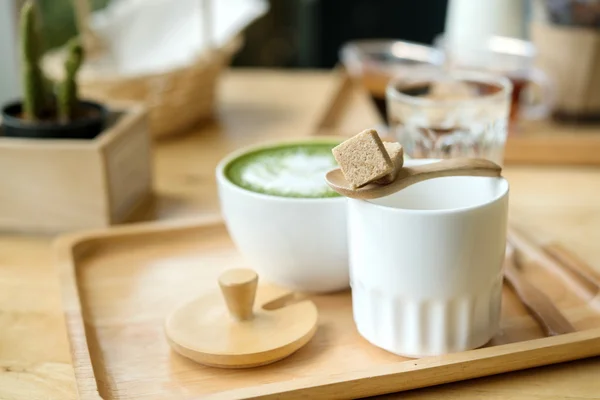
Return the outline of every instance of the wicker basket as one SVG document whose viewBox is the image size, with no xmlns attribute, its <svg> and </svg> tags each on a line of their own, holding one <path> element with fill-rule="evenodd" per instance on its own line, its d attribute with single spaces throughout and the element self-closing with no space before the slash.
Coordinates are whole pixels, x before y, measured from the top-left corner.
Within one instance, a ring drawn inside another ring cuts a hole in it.
<svg viewBox="0 0 600 400">
<path fill-rule="evenodd" d="M 79 89 L 82 97 L 93 99 L 108 103 L 112 101 L 131 101 L 145 103 L 149 111 L 150 132 L 153 137 L 160 138 L 181 133 L 213 118 L 215 109 L 217 84 L 222 71 L 227 68 L 233 55 L 239 50 L 243 41 L 240 35 L 221 48 L 213 48 L 197 58 L 189 65 L 161 73 L 130 76 L 123 76 L 96 62 L 94 55 L 101 51 L 102 45 L 89 29 L 89 7 L 88 0 L 75 0 L 75 5 L 79 29 L 88 57 L 78 77 Z M 47 54 L 43 61 L 43 68 L 51 79 L 60 79 L 63 73 L 66 48 L 61 48 Z"/>
</svg>

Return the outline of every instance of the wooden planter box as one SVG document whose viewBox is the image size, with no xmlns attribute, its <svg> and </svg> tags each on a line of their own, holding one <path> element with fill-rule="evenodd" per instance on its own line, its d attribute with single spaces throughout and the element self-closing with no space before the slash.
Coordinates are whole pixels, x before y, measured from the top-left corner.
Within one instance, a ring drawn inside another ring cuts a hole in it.
<svg viewBox="0 0 600 400">
<path fill-rule="evenodd" d="M 93 140 L 39 140 L 2 137 L 0 127 L 0 230 L 48 233 L 55 233 L 79 229 L 99 228 L 126 221 L 152 199 L 152 166 L 150 137 L 148 133 L 147 111 L 142 106 L 130 106 L 113 108 L 107 129 Z"/>
</svg>

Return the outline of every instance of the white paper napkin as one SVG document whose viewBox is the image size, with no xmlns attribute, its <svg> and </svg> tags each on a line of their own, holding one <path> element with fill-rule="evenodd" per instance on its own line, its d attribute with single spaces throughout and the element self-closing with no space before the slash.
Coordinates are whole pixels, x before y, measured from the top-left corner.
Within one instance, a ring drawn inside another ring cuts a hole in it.
<svg viewBox="0 0 600 400">
<path fill-rule="evenodd" d="M 108 7 L 92 15 L 91 28 L 100 38 L 108 49 L 105 57 L 115 64 L 113 68 L 120 74 L 129 75 L 160 72 L 187 65 L 210 45 L 220 48 L 252 22 L 267 12 L 269 7 L 266 0 L 210 0 L 212 37 L 206 39 L 204 23 L 202 0 L 113 0 Z"/>
</svg>

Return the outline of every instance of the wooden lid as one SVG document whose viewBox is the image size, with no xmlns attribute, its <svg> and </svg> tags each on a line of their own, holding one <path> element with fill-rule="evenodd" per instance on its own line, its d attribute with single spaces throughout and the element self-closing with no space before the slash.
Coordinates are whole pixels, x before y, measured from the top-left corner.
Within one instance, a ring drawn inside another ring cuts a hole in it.
<svg viewBox="0 0 600 400">
<path fill-rule="evenodd" d="M 226 368 L 244 368 L 265 365 L 285 358 L 306 344 L 313 336 L 317 327 L 317 309 L 313 302 L 306 300 L 294 301 L 294 293 L 272 286 L 258 287 L 258 276 L 254 271 L 246 269 L 233 269 L 225 272 L 219 279 L 220 293 L 216 291 L 198 298 L 177 308 L 167 317 L 165 327 L 168 340 L 174 350 L 184 356 L 204 365 Z"/>
</svg>

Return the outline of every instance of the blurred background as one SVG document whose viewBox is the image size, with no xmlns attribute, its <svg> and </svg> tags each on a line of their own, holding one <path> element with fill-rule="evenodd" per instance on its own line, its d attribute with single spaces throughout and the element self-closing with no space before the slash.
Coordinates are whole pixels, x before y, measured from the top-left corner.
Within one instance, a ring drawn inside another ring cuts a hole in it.
<svg viewBox="0 0 600 400">
<path fill-rule="evenodd" d="M 327 0 L 269 0 L 269 13 L 253 22 L 245 31 L 245 47 L 234 57 L 233 66 L 293 68 L 330 68 L 338 62 L 338 51 L 342 44 L 350 40 L 360 38 L 401 38 L 405 40 L 431 44 L 435 36 L 443 31 L 447 10 L 447 0 L 429 0 L 420 2 L 405 0 L 349 0 L 342 2 Z M 76 33 L 76 26 L 72 0 L 38 0 L 44 20 L 44 34 L 47 48 L 54 48 L 63 44 Z M 105 8 L 112 0 L 91 0 L 93 11 Z M 18 10 L 23 0 L 17 0 L 14 10 Z M 12 0 L 2 0 L 7 3 Z"/>
<path fill-rule="evenodd" d="M 410 1 L 406 0 L 348 0 L 343 2 L 327 0 L 266 0 L 269 10 L 243 29 L 244 45 L 234 55 L 230 65 L 239 67 L 296 68 L 330 68 L 339 62 L 339 50 L 343 44 L 355 39 L 387 38 L 427 44 L 432 44 L 436 35 L 442 33 L 449 17 L 449 0 Z M 48 50 L 58 48 L 77 33 L 74 0 L 37 0 L 43 24 L 44 47 Z M 17 40 L 16 27 L 19 12 L 24 0 L 1 0 L 0 5 L 0 51 L 4 54 L 14 53 Z M 0 100 L 4 100 L 18 93 L 18 85 L 14 78 L 18 74 L 17 65 L 9 59 L 0 64 L 0 73 L 5 79 L 0 81 Z M 515 12 L 513 24 L 522 24 L 529 12 L 529 1 L 517 0 L 501 1 L 510 5 Z M 100 10 L 120 0 L 88 0 L 92 12 Z M 488 18 L 483 18 L 498 34 L 515 33 L 514 28 L 507 32 L 504 26 L 496 24 Z M 492 11 L 499 4 L 499 0 L 486 0 Z M 524 25 L 518 28 L 516 36 L 527 37 Z M 127 3 L 144 3 L 136 0 Z M 470 21 L 476 25 L 478 21 Z"/>
<path fill-rule="evenodd" d="M 425 1 L 375 0 L 230 0 L 226 1 L 182 0 L 175 2 L 160 0 L 35 0 L 40 14 L 43 47 L 48 53 L 59 52 L 66 42 L 77 34 L 82 15 L 89 15 L 87 26 L 111 49 L 103 52 L 104 59 L 90 55 L 86 70 L 94 70 L 93 79 L 84 71 L 82 81 L 101 84 L 97 76 L 118 75 L 120 79 L 175 71 L 178 66 L 194 66 L 197 55 L 211 57 L 218 68 L 235 67 L 281 69 L 329 69 L 343 62 L 348 67 L 340 52 L 343 46 L 357 40 L 377 39 L 425 45 L 444 52 L 446 67 L 456 60 L 461 62 L 453 67 L 498 70 L 502 62 L 503 74 L 525 76 L 528 88 L 521 97 L 521 83 L 511 77 L 519 99 L 541 98 L 546 102 L 544 116 L 552 112 L 563 120 L 587 121 L 600 119 L 600 96 L 594 88 L 600 76 L 600 62 L 596 62 L 598 30 L 600 23 L 600 0 L 429 0 Z M 3 0 L 0 4 L 0 50 L 5 57 L 0 66 L 0 102 L 19 96 L 18 15 L 24 0 Z M 369 56 L 369 63 L 379 63 L 384 67 L 394 65 L 392 58 L 405 58 L 410 63 L 414 54 L 397 55 L 389 47 Z M 110 99 L 125 98 L 120 87 L 110 92 Z M 487 43 L 488 38 L 496 39 L 511 38 L 521 42 Z M 45 66 L 54 79 L 53 66 L 59 61 L 48 61 Z M 226 49 L 223 60 L 210 51 Z M 586 47 L 581 51 L 570 53 L 575 45 Z M 207 42 L 207 31 L 214 35 L 212 44 Z M 228 48 L 234 38 L 242 39 Z M 82 90 L 93 97 L 98 93 Z"/>
</svg>

